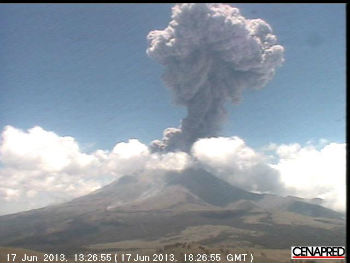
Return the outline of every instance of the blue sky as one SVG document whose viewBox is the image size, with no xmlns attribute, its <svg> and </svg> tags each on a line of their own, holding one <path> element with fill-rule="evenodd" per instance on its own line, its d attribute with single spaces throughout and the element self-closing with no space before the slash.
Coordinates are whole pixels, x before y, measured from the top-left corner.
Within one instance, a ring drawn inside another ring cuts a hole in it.
<svg viewBox="0 0 350 263">
<path fill-rule="evenodd" d="M 110 149 L 118 142 L 136 138 L 147 144 L 151 141 L 162 137 L 162 131 L 168 127 L 176 127 L 186 114 L 185 109 L 172 103 L 170 94 L 161 81 L 162 67 L 146 55 L 147 42 L 146 37 L 151 30 L 164 29 L 170 20 L 171 5 L 167 4 L 83 4 L 58 5 L 36 4 L 1 4 L 0 9 L 1 24 L 0 31 L 1 46 L 0 53 L 1 68 L 0 75 L 0 128 L 10 125 L 20 129 L 27 129 L 37 125 L 60 135 L 74 137 L 84 150 Z M 236 4 L 246 18 L 261 18 L 271 25 L 280 43 L 285 49 L 285 63 L 277 72 L 276 76 L 264 89 L 257 91 L 246 91 L 239 106 L 227 105 L 229 117 L 220 135 L 241 137 L 252 147 L 261 147 L 270 143 L 305 143 L 310 140 L 326 139 L 333 142 L 345 142 L 345 4 Z"/>
</svg>

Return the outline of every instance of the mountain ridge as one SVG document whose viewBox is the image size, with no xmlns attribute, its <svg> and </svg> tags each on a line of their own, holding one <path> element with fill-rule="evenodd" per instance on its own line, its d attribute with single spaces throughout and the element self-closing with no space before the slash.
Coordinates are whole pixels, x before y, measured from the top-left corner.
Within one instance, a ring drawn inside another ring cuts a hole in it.
<svg viewBox="0 0 350 263">
<path fill-rule="evenodd" d="M 272 248 L 284 248 L 292 242 L 315 242 L 327 244 L 336 242 L 338 246 L 345 238 L 345 222 L 342 214 L 326 208 L 290 197 L 281 197 L 274 195 L 252 193 L 231 185 L 201 169 L 189 169 L 179 172 L 169 172 L 160 176 L 126 176 L 92 193 L 62 204 L 0 217 L 0 245 L 38 249 L 77 249 L 99 243 L 123 242 L 133 240 L 183 240 L 186 233 L 195 227 L 194 240 L 200 239 L 202 227 L 204 232 L 209 225 L 218 236 L 212 240 L 202 239 L 205 243 L 215 245 L 223 242 L 229 244 L 247 244 L 265 246 Z M 287 240 L 281 242 L 275 234 L 283 234 Z"/>
</svg>

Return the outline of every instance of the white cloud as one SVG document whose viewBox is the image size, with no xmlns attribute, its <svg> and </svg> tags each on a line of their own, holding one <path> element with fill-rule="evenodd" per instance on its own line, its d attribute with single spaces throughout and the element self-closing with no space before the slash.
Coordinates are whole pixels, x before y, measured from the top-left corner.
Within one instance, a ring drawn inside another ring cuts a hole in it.
<svg viewBox="0 0 350 263">
<path fill-rule="evenodd" d="M 90 154 L 83 153 L 73 137 L 62 137 L 52 132 L 37 127 L 24 131 L 7 125 L 3 131 L 0 146 L 0 214 L 9 213 L 35 208 L 57 202 L 65 201 L 88 193 L 126 174 L 134 175 L 141 172 L 159 170 L 182 170 L 190 164 L 190 157 L 184 153 L 172 153 L 164 154 L 150 153 L 147 146 L 135 139 L 116 144 L 111 152 L 98 150 Z"/>
<path fill-rule="evenodd" d="M 191 158 L 187 153 L 181 152 L 157 153 L 151 153 L 148 147 L 135 139 L 132 139 L 127 142 L 123 142 L 116 144 L 112 151 L 108 156 L 107 161 L 107 168 L 120 176 L 128 174 L 129 175 L 133 175 L 137 173 L 148 171 L 161 170 L 165 171 L 170 170 L 183 170 L 191 164 Z"/>
<path fill-rule="evenodd" d="M 0 145 L 0 214 L 9 213 L 41 207 L 46 205 L 71 199 L 88 193 L 124 175 L 147 176 L 156 174 L 160 176 L 165 172 L 171 170 L 180 171 L 190 166 L 199 165 L 225 181 L 250 191 L 275 193 L 284 195 L 291 194 L 307 198 L 321 197 L 325 200 L 324 205 L 338 210 L 345 210 L 345 144 L 331 143 L 323 140 L 313 146 L 311 141 L 304 146 L 297 144 L 283 145 L 271 144 L 263 148 L 261 153 L 246 145 L 240 137 L 224 137 L 201 139 L 192 146 L 192 156 L 184 152 L 152 153 L 147 146 L 135 139 L 116 144 L 112 151 L 98 150 L 89 154 L 83 153 L 73 137 L 63 137 L 38 127 L 23 131 L 7 125 L 3 130 Z"/>
<path fill-rule="evenodd" d="M 325 205 L 337 210 L 345 210 L 345 197 L 346 155 L 346 144 L 330 143 L 317 150 L 316 146 L 308 145 L 304 147 L 298 144 L 281 145 L 276 148 L 276 154 L 279 161 L 274 167 L 280 172 L 282 181 L 289 187 L 292 192 L 299 196 L 307 198 L 313 198 L 317 197 L 325 199 Z M 323 144 L 326 144 L 323 139 Z"/>
<path fill-rule="evenodd" d="M 1 166 L 0 173 L 1 186 L 0 191 L 0 200 L 9 204 L 0 206 L 0 213 L 13 212 L 26 209 L 44 205 L 54 202 L 67 200 L 77 196 L 85 194 L 99 188 L 101 184 L 98 179 L 100 169 L 98 168 L 103 164 L 104 159 L 100 152 L 90 154 L 86 154 L 81 152 L 77 143 L 72 137 L 61 137 L 52 132 L 46 131 L 40 127 L 35 127 L 25 132 L 10 126 L 6 126 L 3 131 L 0 147 Z"/>
<path fill-rule="evenodd" d="M 192 154 L 199 162 L 202 165 L 212 173 L 232 184 L 243 188 L 250 191 L 281 193 L 285 187 L 281 184 L 278 172 L 268 164 L 266 156 L 258 152 L 247 146 L 243 140 L 238 137 L 218 137 L 216 138 L 199 139 L 192 147 Z"/>
<path fill-rule="evenodd" d="M 294 195 L 305 198 L 320 198 L 324 199 L 323 205 L 330 208 L 341 211 L 345 211 L 345 203 L 346 197 L 345 193 L 346 159 L 346 144 L 331 143 L 324 139 L 319 140 L 314 147 L 310 141 L 304 147 L 299 144 L 279 145 L 272 143 L 262 148 L 262 152 L 260 153 L 247 146 L 243 140 L 237 137 L 219 137 L 215 138 L 200 139 L 193 145 L 192 154 L 202 166 L 220 178 L 225 180 L 230 183 L 251 191 L 266 192 L 270 192 L 285 195 Z"/>
<path fill-rule="evenodd" d="M 166 153 L 162 153 L 164 154 L 156 153 L 152 153 L 151 157 L 145 167 L 149 170 L 159 170 L 170 171 L 168 170 L 180 171 L 192 165 L 192 159 L 187 153 L 183 152 L 170 152 Z"/>
</svg>

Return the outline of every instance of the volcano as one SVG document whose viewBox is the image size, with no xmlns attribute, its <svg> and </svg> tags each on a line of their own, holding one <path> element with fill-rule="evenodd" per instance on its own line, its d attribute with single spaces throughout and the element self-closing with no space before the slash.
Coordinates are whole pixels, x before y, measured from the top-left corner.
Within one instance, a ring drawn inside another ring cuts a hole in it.
<svg viewBox="0 0 350 263">
<path fill-rule="evenodd" d="M 55 250 L 59 251 L 89 249 L 112 249 L 124 247 L 160 247 L 177 243 L 192 242 L 208 246 L 262 247 L 276 249 L 287 249 L 293 244 L 339 245 L 345 243 L 345 226 L 344 215 L 316 204 L 313 200 L 308 200 L 295 197 L 281 197 L 276 195 L 252 193 L 231 185 L 224 181 L 201 169 L 188 169 L 181 172 L 168 172 L 161 176 L 126 176 L 94 192 L 66 203 L 0 217 L 0 246 L 17 247 L 49 251 Z"/>
</svg>

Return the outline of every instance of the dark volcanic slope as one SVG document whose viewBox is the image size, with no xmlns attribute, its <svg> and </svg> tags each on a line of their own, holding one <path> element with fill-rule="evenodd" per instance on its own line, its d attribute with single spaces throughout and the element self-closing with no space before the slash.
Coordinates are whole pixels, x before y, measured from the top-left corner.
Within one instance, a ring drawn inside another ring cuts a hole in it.
<svg viewBox="0 0 350 263">
<path fill-rule="evenodd" d="M 221 180 L 207 172 L 203 170 L 191 170 L 193 169 L 184 171 L 180 174 L 176 173 L 169 173 L 166 179 L 169 185 L 180 185 L 184 187 L 204 201 L 210 204 L 218 206 L 224 206 L 230 203 L 240 200 L 257 200 L 262 198 L 262 196 L 257 194 L 251 193 L 229 184 Z"/>
<path fill-rule="evenodd" d="M 343 215 L 320 206 L 304 202 L 299 198 L 284 198 L 273 195 L 264 195 L 251 193 L 230 185 L 205 171 L 190 169 L 180 173 L 169 173 L 163 176 L 151 177 L 153 176 L 125 177 L 95 192 L 63 204 L 11 215 L 0 216 L 0 245 L 52 250 L 75 249 L 93 244 L 131 240 L 162 240 L 166 239 L 181 240 L 191 232 L 190 238 L 212 245 L 225 243 L 242 242 L 272 248 L 287 248 L 293 244 L 330 244 L 339 245 L 345 242 L 345 226 Z M 201 234 L 207 232 L 208 227 L 214 233 L 209 239 Z"/>
</svg>

